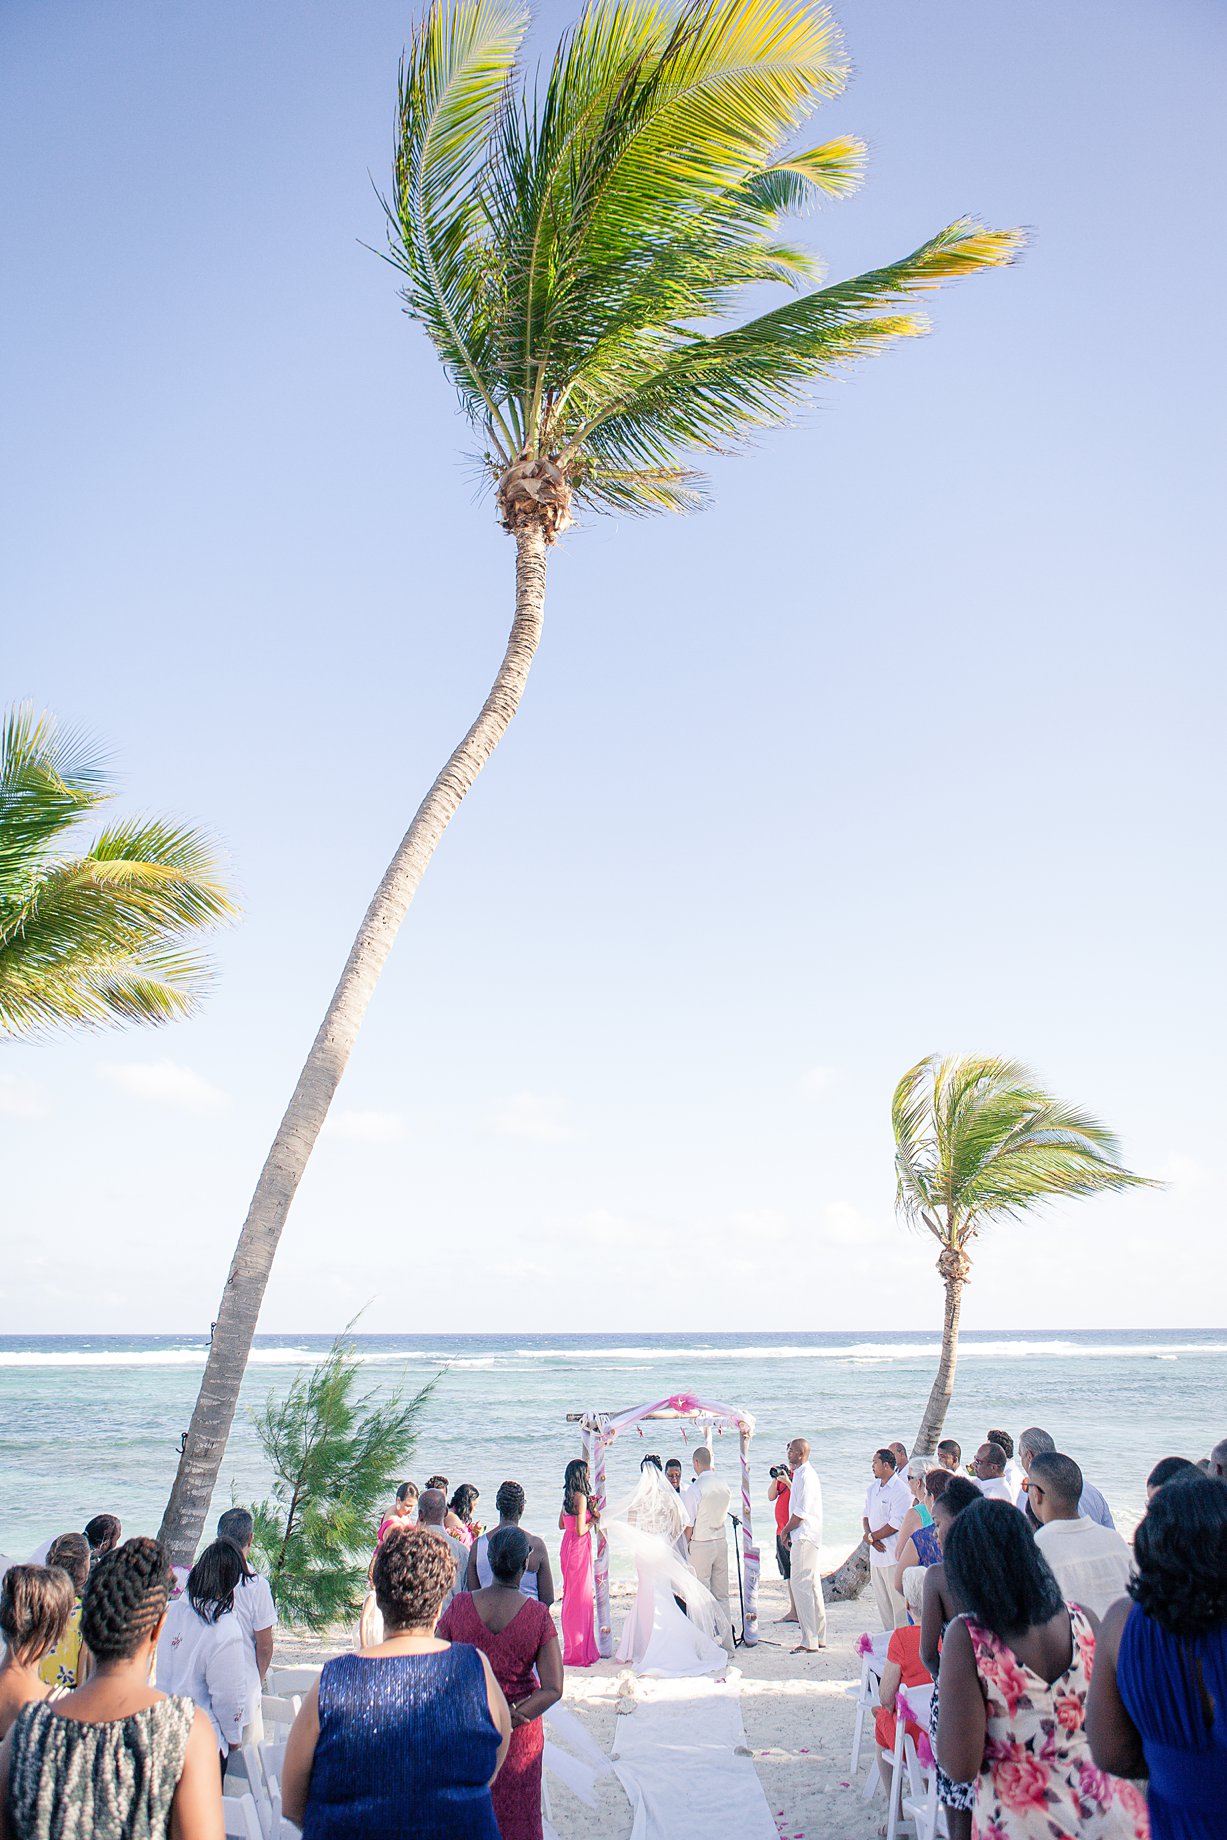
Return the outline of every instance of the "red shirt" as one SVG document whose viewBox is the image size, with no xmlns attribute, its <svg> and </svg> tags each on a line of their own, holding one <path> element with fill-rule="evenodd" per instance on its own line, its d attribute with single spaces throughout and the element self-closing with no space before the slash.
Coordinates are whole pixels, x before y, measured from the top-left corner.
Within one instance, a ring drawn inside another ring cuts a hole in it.
<svg viewBox="0 0 1227 1840">
<path fill-rule="evenodd" d="M 782 1534 L 785 1526 L 790 1516 L 790 1499 L 791 1493 L 790 1482 L 780 1478 L 774 1504 L 777 1534 Z"/>
</svg>

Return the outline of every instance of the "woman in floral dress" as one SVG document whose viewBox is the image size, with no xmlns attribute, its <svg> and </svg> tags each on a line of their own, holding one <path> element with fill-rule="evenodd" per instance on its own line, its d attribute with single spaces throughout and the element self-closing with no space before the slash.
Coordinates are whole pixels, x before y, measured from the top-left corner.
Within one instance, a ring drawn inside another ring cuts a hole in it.
<svg viewBox="0 0 1227 1840">
<path fill-rule="evenodd" d="M 938 1758 L 952 1778 L 975 1783 L 973 1834 L 976 1840 L 1148 1840 L 1149 1824 L 1144 1797 L 1131 1785 L 1094 1767 L 1085 1728 L 1087 1696 L 1095 1655 L 1096 1619 L 1076 1605 L 1066 1604 L 1022 1514 L 1009 1503 L 985 1499 L 958 1515 L 944 1544 L 944 1566 L 953 1595 L 969 1609 L 947 1629 L 942 1652 Z"/>
</svg>

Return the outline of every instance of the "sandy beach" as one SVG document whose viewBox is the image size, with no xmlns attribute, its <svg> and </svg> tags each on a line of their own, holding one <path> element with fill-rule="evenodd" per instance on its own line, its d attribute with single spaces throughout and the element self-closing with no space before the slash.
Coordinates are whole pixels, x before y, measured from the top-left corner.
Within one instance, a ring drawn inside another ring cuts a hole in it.
<svg viewBox="0 0 1227 1840">
<path fill-rule="evenodd" d="M 778 1832 L 790 1840 L 870 1840 L 885 1817 L 883 1798 L 864 1804 L 848 1769 L 854 1710 L 843 1689 L 860 1678 L 860 1662 L 854 1647 L 862 1630 L 877 1628 L 871 1599 L 829 1606 L 827 1650 L 815 1656 L 791 1656 L 795 1627 L 776 1622 L 787 1605 L 781 1580 L 764 1575 L 760 1593 L 760 1643 L 752 1649 L 738 1648 L 732 1668 L 740 1671 L 740 1698 L 747 1743 Z M 623 1665 L 611 1660 L 587 1670 L 568 1670 L 564 1706 L 576 1713 L 603 1754 L 610 1754 L 619 1717 L 634 1717 L 634 1707 L 650 1698 L 655 1683 L 638 1679 Z M 630 1840 L 633 1812 L 619 1781 L 611 1775 L 598 1782 L 599 1807 L 592 1810 L 553 1778 L 549 1783 L 553 1822 L 561 1840 Z M 322 1661 L 344 1646 L 279 1633 L 273 1666 Z M 630 1603 L 631 1588 L 614 1589 L 615 1629 Z M 869 1754 L 868 1744 L 862 1750 L 860 1780 Z M 685 1683 L 668 1682 L 673 1697 Z"/>
</svg>

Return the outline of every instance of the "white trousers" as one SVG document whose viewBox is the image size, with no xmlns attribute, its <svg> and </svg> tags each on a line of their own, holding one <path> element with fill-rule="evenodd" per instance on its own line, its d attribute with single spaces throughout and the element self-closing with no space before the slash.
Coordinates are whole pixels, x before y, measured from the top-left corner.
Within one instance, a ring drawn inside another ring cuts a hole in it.
<svg viewBox="0 0 1227 1840">
<path fill-rule="evenodd" d="M 907 1621 L 906 1605 L 894 1588 L 894 1562 L 880 1566 L 871 1566 L 870 1578 L 876 1605 L 884 1629 L 888 1630 L 904 1626 Z"/>
<path fill-rule="evenodd" d="M 723 1535 L 717 1539 L 692 1541 L 689 1548 L 690 1565 L 699 1581 L 709 1589 L 730 1620 L 728 1557 L 727 1537 Z M 725 1645 L 732 1653 L 731 1636 L 726 1639 Z"/>
<path fill-rule="evenodd" d="M 827 1618 L 819 1566 L 820 1556 L 819 1548 L 810 1541 L 794 1541 L 791 1547 L 791 1593 L 800 1624 L 800 1646 L 813 1649 L 825 1642 Z"/>
</svg>

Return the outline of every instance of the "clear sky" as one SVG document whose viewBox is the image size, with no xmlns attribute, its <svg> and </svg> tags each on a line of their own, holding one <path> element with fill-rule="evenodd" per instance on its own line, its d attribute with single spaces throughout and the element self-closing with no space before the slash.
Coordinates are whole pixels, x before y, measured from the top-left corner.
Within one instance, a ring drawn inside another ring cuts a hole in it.
<svg viewBox="0 0 1227 1840">
<path fill-rule="evenodd" d="M 804 226 L 838 276 L 902 254 L 961 212 L 1034 232 L 1025 263 L 937 296 L 934 335 L 866 365 L 793 430 L 714 468 L 716 507 L 687 521 L 596 521 L 568 535 L 553 560 L 546 635 L 519 719 L 441 848 L 394 954 L 281 1245 L 262 1326 L 331 1331 L 368 1300 L 367 1329 L 831 1329 L 936 1325 L 941 1306 L 931 1247 L 895 1226 L 888 1105 L 899 1072 L 932 1049 L 1016 1054 L 1117 1127 L 1133 1167 L 1170 1180 L 1165 1192 L 1072 1205 L 982 1244 L 966 1326 L 1219 1326 L 1223 994 L 1222 241 L 1224 10 L 1215 0 L 1032 2 L 843 0 L 855 78 L 811 138 L 858 131 L 873 144 L 869 184 Z M 415 14 L 386 0 L 211 0 L 208 6 L 9 0 L 0 19 L 0 156 L 4 165 L 0 497 L 1 690 L 93 728 L 115 751 L 126 801 L 210 824 L 227 843 L 247 912 L 220 944 L 220 983 L 200 1020 L 173 1029 L 6 1048 L 0 1058 L 0 1139 L 8 1248 L 0 1331 L 207 1329 L 256 1174 L 369 895 L 425 787 L 485 693 L 509 618 L 513 555 L 463 456 L 467 433 L 422 334 L 399 313 L 393 273 L 360 245 L 380 241 L 398 56 Z M 551 3 L 538 45 L 572 16 Z"/>
</svg>

